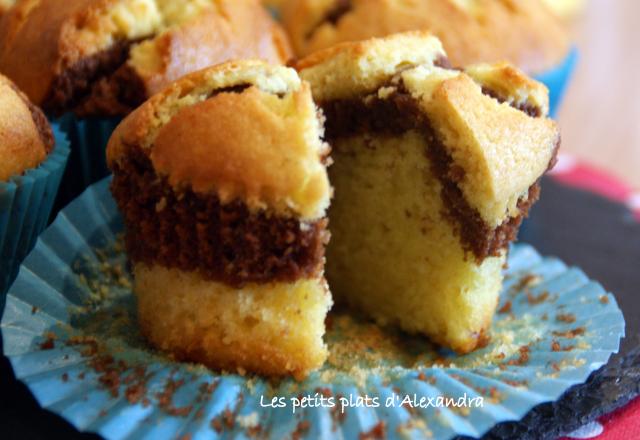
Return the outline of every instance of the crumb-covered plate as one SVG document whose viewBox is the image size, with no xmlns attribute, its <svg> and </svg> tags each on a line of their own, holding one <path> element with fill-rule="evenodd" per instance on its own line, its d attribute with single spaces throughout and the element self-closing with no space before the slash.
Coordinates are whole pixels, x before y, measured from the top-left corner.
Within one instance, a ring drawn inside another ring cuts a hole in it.
<svg viewBox="0 0 640 440">
<path fill-rule="evenodd" d="M 492 338 L 486 347 L 464 357 L 437 349 L 423 339 L 383 329 L 342 310 L 334 310 L 330 316 L 326 338 L 331 353 L 325 366 L 302 383 L 291 380 L 275 382 L 237 372 L 218 373 L 199 366 L 176 362 L 148 348 L 136 327 L 135 305 L 121 241 L 122 222 L 105 180 L 88 189 L 82 196 L 64 210 L 39 241 L 10 290 L 2 322 L 3 346 L 17 377 L 27 385 L 42 406 L 68 420 L 81 431 L 96 432 L 110 439 L 181 438 L 359 438 L 449 438 L 456 435 L 481 436 L 498 422 L 520 419 L 537 404 L 555 400 L 573 385 L 583 382 L 618 350 L 625 322 L 613 296 L 579 270 L 552 258 L 543 258 L 529 245 L 516 245 L 511 251 L 504 290 L 492 330 Z"/>
</svg>

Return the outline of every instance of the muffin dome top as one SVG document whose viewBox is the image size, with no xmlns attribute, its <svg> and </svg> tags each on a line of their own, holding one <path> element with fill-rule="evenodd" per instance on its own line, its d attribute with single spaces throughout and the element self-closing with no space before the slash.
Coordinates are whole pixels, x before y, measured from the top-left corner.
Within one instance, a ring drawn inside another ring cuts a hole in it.
<svg viewBox="0 0 640 440">
<path fill-rule="evenodd" d="M 4 14 L 7 10 L 15 4 L 15 0 L 0 0 L 0 15 Z"/>
<path fill-rule="evenodd" d="M 216 196 L 223 205 L 239 199 L 252 211 L 265 210 L 283 216 L 314 220 L 323 217 L 331 196 L 325 161 L 330 149 L 322 140 L 322 125 L 308 85 L 300 80 L 295 70 L 281 66 L 273 66 L 260 61 L 246 60 L 221 64 L 186 76 L 150 99 L 126 118 L 112 135 L 107 150 L 109 168 L 126 167 L 130 158 L 142 155 L 150 160 L 154 173 L 167 180 L 176 193 L 188 189 L 197 194 Z"/>
<path fill-rule="evenodd" d="M 28 100 L 26 96 L 18 90 L 14 84 L 4 76 L 0 75 L 0 121 L 0 181 L 5 181 L 14 176 L 22 174 L 26 170 L 37 167 L 46 157 L 49 152 L 53 149 L 54 141 L 51 128 L 42 112 Z"/>
<path fill-rule="evenodd" d="M 343 43 L 315 53 L 297 63 L 300 77 L 310 84 L 315 101 L 327 114 L 326 132 L 328 139 L 359 125 L 345 110 L 335 111 L 336 107 L 353 108 L 352 102 L 385 100 L 398 94 L 415 103 L 418 125 L 429 125 L 444 142 L 451 145 L 450 156 L 465 176 L 451 172 L 465 199 L 487 225 L 495 227 L 503 223 L 505 212 L 511 217 L 519 215 L 518 200 L 525 196 L 532 184 L 554 163 L 560 140 L 557 124 L 548 118 L 548 94 L 545 86 L 531 79 L 518 69 L 507 63 L 469 65 L 463 69 L 451 69 L 439 39 L 425 32 L 415 31 L 362 41 Z M 408 120 L 413 112 L 409 112 L 403 121 Z M 404 109 L 404 104 L 394 104 Z"/>
<path fill-rule="evenodd" d="M 46 111 L 57 114 L 72 111 L 81 116 L 105 116 L 126 114 L 174 80 L 186 74 L 230 59 L 259 58 L 275 63 L 284 63 L 289 57 L 289 46 L 283 31 L 272 19 L 258 0 L 103 0 L 22 0 L 8 12 L 0 25 L 0 71 L 12 79 L 32 100 Z"/>
<path fill-rule="evenodd" d="M 415 30 L 427 30 L 440 38 L 454 66 L 461 66 L 481 62 L 510 61 L 529 73 L 541 72 L 557 64 L 567 53 L 569 46 L 568 37 L 557 17 L 539 0 L 516 1 L 510 0 L 288 0 L 282 11 L 285 26 L 289 32 L 296 54 L 302 56 L 337 43 L 386 36 L 393 33 Z"/>
</svg>

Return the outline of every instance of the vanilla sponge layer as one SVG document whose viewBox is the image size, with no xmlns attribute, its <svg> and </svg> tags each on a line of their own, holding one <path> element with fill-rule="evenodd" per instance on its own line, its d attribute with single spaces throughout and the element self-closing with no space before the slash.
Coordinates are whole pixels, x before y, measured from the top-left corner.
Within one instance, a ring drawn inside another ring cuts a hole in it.
<svg viewBox="0 0 640 440">
<path fill-rule="evenodd" d="M 325 318 L 333 302 L 323 279 L 303 280 L 293 283 L 278 283 L 235 288 L 219 283 L 205 280 L 197 274 L 156 266 L 137 264 L 134 269 L 139 322 L 143 333 L 154 346 L 161 350 L 170 352 L 179 359 L 202 363 L 214 369 L 248 371 L 270 376 L 282 376 L 291 375 L 302 378 L 323 364 L 327 356 L 327 350 L 323 340 Z"/>
<path fill-rule="evenodd" d="M 330 169 L 330 177 L 336 193 L 329 213 L 332 238 L 327 250 L 327 275 L 334 297 L 362 310 L 382 324 L 395 324 L 408 332 L 428 335 L 434 341 L 464 354 L 478 347 L 489 327 L 496 308 L 501 287 L 504 257 L 488 258 L 479 266 L 471 255 L 466 257 L 450 221 L 443 216 L 445 210 L 440 195 L 441 185 L 431 172 L 430 164 L 425 154 L 426 145 L 423 137 L 414 131 L 400 137 L 378 136 L 365 139 L 359 136 L 338 140 L 333 151 L 334 164 Z"/>
</svg>

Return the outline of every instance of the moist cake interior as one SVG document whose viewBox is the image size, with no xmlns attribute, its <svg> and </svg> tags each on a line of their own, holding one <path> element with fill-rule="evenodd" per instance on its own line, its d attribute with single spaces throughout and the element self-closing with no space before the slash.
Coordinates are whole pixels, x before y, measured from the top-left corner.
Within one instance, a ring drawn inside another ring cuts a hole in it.
<svg viewBox="0 0 640 440">
<path fill-rule="evenodd" d="M 364 311 L 382 324 L 397 325 L 409 332 L 426 334 L 436 341 L 463 354 L 487 343 L 486 331 L 496 308 L 507 247 L 514 240 L 523 217 L 538 197 L 539 187 L 535 183 L 517 205 L 521 215 L 507 219 L 497 227 L 489 227 L 466 201 L 456 182 L 463 178 L 465 171 L 455 166 L 442 140 L 431 127 L 431 123 L 414 98 L 405 90 L 397 77 L 395 83 L 379 88 L 396 90 L 382 99 L 379 90 L 358 99 L 330 101 L 322 105 L 326 118 L 326 138 L 333 148 L 332 155 L 334 162 L 328 173 L 336 192 L 329 213 L 332 238 L 327 250 L 327 276 L 334 298 Z M 528 108 L 524 111 L 540 114 L 540 110 Z"/>
</svg>

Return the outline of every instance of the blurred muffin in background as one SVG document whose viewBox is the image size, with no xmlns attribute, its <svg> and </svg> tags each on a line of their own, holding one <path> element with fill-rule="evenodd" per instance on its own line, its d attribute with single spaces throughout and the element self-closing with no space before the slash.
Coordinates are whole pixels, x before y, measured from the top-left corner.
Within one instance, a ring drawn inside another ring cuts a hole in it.
<svg viewBox="0 0 640 440">
<path fill-rule="evenodd" d="M 58 132 L 54 133 L 45 116 L 10 80 L 0 75 L 0 156 L 0 311 L 4 303 L 4 294 L 16 275 L 22 261 L 35 244 L 38 236 L 46 226 L 69 153 L 68 143 Z"/>
<path fill-rule="evenodd" d="M 454 67 L 481 62 L 493 62 L 507 60 L 514 63 L 531 75 L 540 73 L 556 66 L 565 58 L 570 48 L 568 36 L 558 18 L 539 0 L 518 1 L 436 0 L 289 0 L 282 8 L 283 23 L 290 35 L 296 55 L 300 57 L 341 42 L 359 40 L 413 30 L 428 30 L 441 39 Z"/>
<path fill-rule="evenodd" d="M 287 0 L 262 0 L 265 5 L 269 7 L 276 8 L 276 9 L 281 7 L 284 3 Z"/>
<path fill-rule="evenodd" d="M 43 108 L 49 116 L 61 117 L 60 122 L 72 141 L 72 155 L 57 207 L 61 207 L 78 195 L 90 184 L 108 175 L 105 157 L 105 148 L 111 134 L 120 120 L 150 97 L 175 80 L 187 74 L 231 59 L 258 58 L 277 64 L 285 63 L 290 57 L 290 48 L 285 32 L 258 0 L 29 0 L 20 0 L 3 18 L 0 25 L 0 71 L 16 82 L 32 101 Z"/>
<path fill-rule="evenodd" d="M 570 19 L 576 16 L 583 10 L 586 5 L 586 0 L 544 0 L 545 3 L 559 16 L 563 19 Z"/>
<path fill-rule="evenodd" d="M 0 0 L 0 16 L 2 16 L 5 12 L 15 4 L 15 0 Z"/>
<path fill-rule="evenodd" d="M 285 63 L 289 57 L 289 47 L 283 31 L 261 6 L 258 0 L 235 1 L 229 0 L 208 1 L 190 0 L 179 2 L 171 0 L 59 0 L 37 1 L 24 0 L 17 3 L 0 28 L 0 70 L 15 81 L 33 101 L 48 112 L 59 115 L 69 111 L 81 116 L 125 115 L 173 81 L 186 74 L 230 59 L 259 58 L 275 63 Z"/>
</svg>

